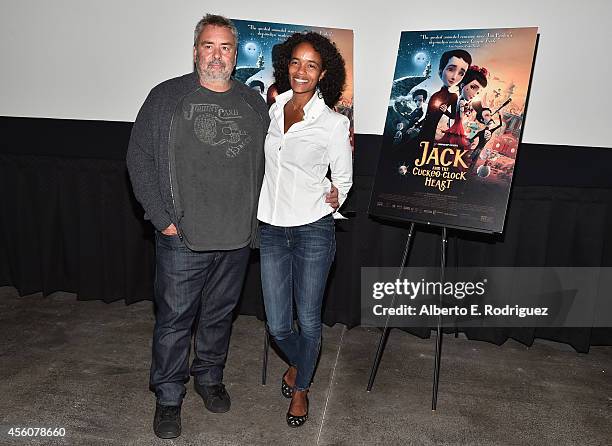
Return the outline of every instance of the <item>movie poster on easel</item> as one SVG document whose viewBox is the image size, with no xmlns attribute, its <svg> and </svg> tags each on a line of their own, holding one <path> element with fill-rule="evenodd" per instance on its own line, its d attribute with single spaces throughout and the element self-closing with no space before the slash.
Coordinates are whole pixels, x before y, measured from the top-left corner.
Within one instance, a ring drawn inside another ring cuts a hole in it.
<svg viewBox="0 0 612 446">
<path fill-rule="evenodd" d="M 334 109 L 349 118 L 350 124 L 351 145 L 353 145 L 353 129 L 354 125 L 353 112 L 353 31 L 346 29 L 246 20 L 232 19 L 239 33 L 239 46 L 237 54 L 237 61 L 234 78 L 244 83 L 259 92 L 270 107 L 277 93 L 275 86 L 273 71 L 274 46 L 283 42 L 294 33 L 309 32 L 316 32 L 328 38 L 336 47 L 345 61 L 346 75 L 346 80 L 341 97 Z"/>
<path fill-rule="evenodd" d="M 371 216 L 486 232 L 502 233 L 517 155 L 524 122 L 537 39 L 537 28 L 517 28 L 402 32 L 385 124 L 381 152 L 369 209 Z"/>
</svg>

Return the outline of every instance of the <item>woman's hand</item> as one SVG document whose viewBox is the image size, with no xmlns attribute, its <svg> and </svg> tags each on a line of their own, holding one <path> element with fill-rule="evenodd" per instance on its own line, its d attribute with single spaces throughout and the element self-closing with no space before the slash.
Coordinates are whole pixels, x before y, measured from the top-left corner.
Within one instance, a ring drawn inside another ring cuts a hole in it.
<svg viewBox="0 0 612 446">
<path fill-rule="evenodd" d="M 326 198 L 325 202 L 329 204 L 334 210 L 335 211 L 337 210 L 339 206 L 338 195 L 338 190 L 332 183 L 330 193 L 326 194 Z"/>
</svg>

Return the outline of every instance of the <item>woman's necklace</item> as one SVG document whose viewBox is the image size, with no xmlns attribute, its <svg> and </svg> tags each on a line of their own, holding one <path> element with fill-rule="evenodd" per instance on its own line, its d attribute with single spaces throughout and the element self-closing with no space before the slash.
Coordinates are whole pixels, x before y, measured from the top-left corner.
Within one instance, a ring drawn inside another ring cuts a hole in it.
<svg viewBox="0 0 612 446">
<path fill-rule="evenodd" d="M 295 102 L 292 97 L 288 102 L 291 106 L 294 112 L 298 112 L 303 118 L 304 114 L 303 107 L 295 103 Z"/>
</svg>

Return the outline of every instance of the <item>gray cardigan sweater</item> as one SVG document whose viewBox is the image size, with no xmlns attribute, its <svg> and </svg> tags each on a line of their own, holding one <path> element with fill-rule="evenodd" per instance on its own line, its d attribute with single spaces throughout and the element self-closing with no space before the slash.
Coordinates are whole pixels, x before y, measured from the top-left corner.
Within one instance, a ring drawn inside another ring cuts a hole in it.
<svg viewBox="0 0 612 446">
<path fill-rule="evenodd" d="M 180 232 L 175 202 L 179 201 L 178 192 L 171 184 L 171 173 L 175 168 L 169 164 L 169 151 L 175 149 L 169 143 L 171 124 L 177 106 L 183 97 L 199 88 L 200 84 L 197 73 L 193 72 L 164 82 L 153 88 L 142 105 L 132 129 L 126 160 L 129 174 L 135 196 L 145 210 L 145 219 L 150 220 L 157 230 L 164 230 L 173 222 Z M 234 81 L 234 86 L 253 110 L 261 117 L 263 129 L 263 137 L 259 144 L 261 148 L 261 160 L 258 164 L 256 174 L 258 191 L 260 189 L 264 171 L 263 147 L 269 124 L 268 111 L 264 101 L 258 93 L 238 81 Z M 255 246 L 257 239 L 257 221 L 255 212 L 252 221 L 251 246 Z"/>
</svg>

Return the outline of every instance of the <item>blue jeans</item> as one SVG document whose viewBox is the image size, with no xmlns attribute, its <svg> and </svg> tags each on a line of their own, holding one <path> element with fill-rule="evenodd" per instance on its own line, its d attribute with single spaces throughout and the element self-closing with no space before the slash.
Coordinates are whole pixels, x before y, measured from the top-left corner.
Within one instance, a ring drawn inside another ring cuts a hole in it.
<svg viewBox="0 0 612 446">
<path fill-rule="evenodd" d="M 266 224 L 261 227 L 260 248 L 262 287 L 269 332 L 292 366 L 296 367 L 298 372 L 295 386 L 296 390 L 305 390 L 310 386 L 321 343 L 321 308 L 328 274 L 336 249 L 334 220 L 330 214 L 313 223 L 294 227 L 280 227 Z M 299 327 L 299 332 L 293 328 L 293 304 L 295 300 Z"/>
<path fill-rule="evenodd" d="M 191 374 L 201 385 L 214 385 L 222 382 L 230 335 L 233 312 L 241 292 L 250 253 L 249 246 L 237 250 L 196 252 L 188 249 L 178 237 L 156 233 L 156 267 L 154 289 L 154 296 L 156 320 L 153 337 L 150 387 L 155 391 L 159 405 L 180 405 L 186 392 L 184 384 L 189 380 L 189 357 L 192 332 L 194 339 L 194 357 L 191 367 Z"/>
</svg>

